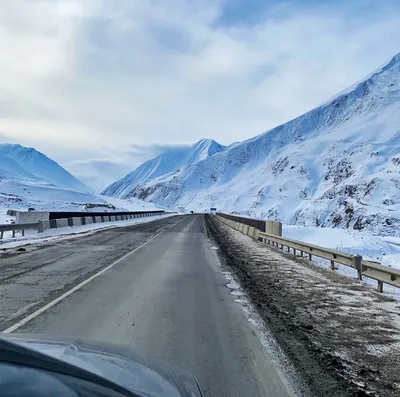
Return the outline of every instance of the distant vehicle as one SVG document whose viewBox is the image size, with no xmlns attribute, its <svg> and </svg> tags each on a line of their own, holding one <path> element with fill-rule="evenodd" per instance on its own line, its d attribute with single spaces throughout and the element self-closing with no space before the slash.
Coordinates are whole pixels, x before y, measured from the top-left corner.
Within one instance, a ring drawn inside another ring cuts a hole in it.
<svg viewBox="0 0 400 397">
<path fill-rule="evenodd" d="M 48 338 L 41 336 L 32 336 L 25 334 L 1 334 L 0 339 L 0 397 L 41 397 L 46 396 L 69 397 L 146 397 L 150 396 L 159 397 L 177 396 L 186 397 L 204 397 L 195 378 L 189 373 L 166 363 L 141 357 L 130 349 L 115 345 L 86 342 L 71 339 L 57 338 Z"/>
<path fill-rule="evenodd" d="M 194 214 L 194 211 L 190 211 L 191 214 Z"/>
<path fill-rule="evenodd" d="M 28 212 L 35 211 L 35 208 L 30 207 L 29 209 L 28 207 Z"/>
</svg>

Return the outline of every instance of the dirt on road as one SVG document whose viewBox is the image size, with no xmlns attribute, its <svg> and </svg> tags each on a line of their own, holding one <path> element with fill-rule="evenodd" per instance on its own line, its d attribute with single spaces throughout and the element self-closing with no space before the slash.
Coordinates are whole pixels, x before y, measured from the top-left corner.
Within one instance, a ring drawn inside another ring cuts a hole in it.
<svg viewBox="0 0 400 397">
<path fill-rule="evenodd" d="M 319 267 L 307 260 L 285 254 L 265 244 L 255 241 L 223 224 L 214 216 L 208 216 L 206 221 L 209 233 L 219 245 L 221 258 L 239 282 L 268 328 L 300 376 L 315 396 L 331 396 L 335 397 L 366 396 L 394 397 L 400 395 L 400 303 L 363 285 L 358 281 Z"/>
</svg>

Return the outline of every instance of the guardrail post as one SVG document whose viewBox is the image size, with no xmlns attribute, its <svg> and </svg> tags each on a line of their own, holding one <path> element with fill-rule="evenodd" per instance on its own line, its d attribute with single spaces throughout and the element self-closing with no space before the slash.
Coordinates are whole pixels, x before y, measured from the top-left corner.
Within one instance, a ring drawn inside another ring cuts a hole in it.
<svg viewBox="0 0 400 397">
<path fill-rule="evenodd" d="M 309 253 L 309 260 L 312 260 L 312 255 L 313 254 Z"/>
<path fill-rule="evenodd" d="M 332 259 L 330 262 L 330 267 L 333 272 L 335 270 L 334 266 L 334 262 Z"/>
<path fill-rule="evenodd" d="M 353 269 L 354 267 L 357 271 L 358 279 L 361 280 L 362 280 L 362 256 L 358 255 L 355 255 L 353 258 Z"/>
<path fill-rule="evenodd" d="M 377 281 L 377 288 L 378 292 L 383 293 L 383 282 L 381 281 Z"/>
</svg>

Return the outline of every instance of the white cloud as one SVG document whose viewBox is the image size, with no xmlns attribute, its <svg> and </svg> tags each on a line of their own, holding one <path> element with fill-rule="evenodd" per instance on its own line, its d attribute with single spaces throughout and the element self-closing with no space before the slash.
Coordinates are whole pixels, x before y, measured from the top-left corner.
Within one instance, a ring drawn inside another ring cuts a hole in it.
<svg viewBox="0 0 400 397">
<path fill-rule="evenodd" d="M 0 133 L 12 141 L 33 146 L 66 164 L 74 160 L 93 158 L 116 164 L 131 165 L 132 158 L 125 155 L 129 145 L 170 144 L 193 142 L 204 137 L 211 137 L 225 144 L 248 138 L 299 115 L 322 102 L 370 72 L 400 50 L 400 7 L 390 1 L 379 1 L 381 7 L 368 10 L 369 1 L 352 2 L 352 7 L 363 5 L 363 13 L 334 6 L 303 8 L 289 4 L 277 7 L 269 7 L 256 24 L 219 23 L 224 11 L 222 0 L 182 0 L 160 1 L 121 0 L 117 2 L 94 0 L 35 0 L 14 0 L 0 4 Z"/>
<path fill-rule="evenodd" d="M 142 146 L 136 145 L 132 145 L 119 150 L 107 153 L 108 157 L 100 158 L 91 158 L 85 157 L 84 152 L 76 155 L 84 159 L 71 161 L 67 156 L 60 156 L 62 166 L 79 179 L 97 192 L 101 192 L 109 185 L 129 173 L 148 160 L 153 158 L 166 151 L 175 149 L 181 146 L 161 145 L 147 145 Z"/>
</svg>

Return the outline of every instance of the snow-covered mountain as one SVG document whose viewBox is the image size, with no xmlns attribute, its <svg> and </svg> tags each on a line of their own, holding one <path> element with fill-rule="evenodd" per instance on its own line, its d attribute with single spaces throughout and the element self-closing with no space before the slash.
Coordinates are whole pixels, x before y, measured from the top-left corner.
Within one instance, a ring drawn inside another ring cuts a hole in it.
<svg viewBox="0 0 400 397">
<path fill-rule="evenodd" d="M 217 153 L 224 151 L 227 148 L 210 139 L 204 139 L 191 146 L 187 146 L 173 147 L 155 158 L 148 161 L 143 164 L 135 170 L 127 175 L 122 179 L 112 184 L 105 189 L 102 194 L 109 196 L 121 198 L 127 198 L 132 197 L 132 192 L 137 185 L 150 181 L 176 171 L 185 166 L 208 158 Z"/>
<path fill-rule="evenodd" d="M 400 231 L 400 53 L 388 63 L 363 80 L 323 105 L 291 121 L 198 162 L 182 167 L 177 171 L 137 185 L 129 194 L 135 197 L 173 208 L 179 206 L 202 211 L 214 206 L 223 211 L 280 220 L 288 224 L 327 226 L 369 230 L 383 235 L 399 235 Z"/>
<path fill-rule="evenodd" d="M 0 144 L 0 221 L 4 221 L 7 209 L 24 210 L 31 208 L 38 210 L 55 211 L 110 210 L 114 208 L 118 210 L 128 210 L 135 211 L 160 209 L 156 205 L 133 198 L 129 200 L 109 199 L 92 193 L 89 188 L 48 157 L 34 149 L 14 144 Z"/>
<path fill-rule="evenodd" d="M 28 148 L 17 144 L 0 144 L 0 178 L 5 179 L 11 179 L 15 181 L 33 181 L 55 187 L 69 189 L 73 189 L 82 192 L 91 192 L 91 190 L 54 161 L 32 148 Z"/>
</svg>

